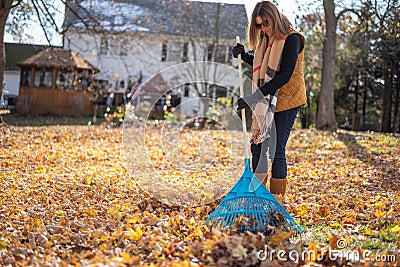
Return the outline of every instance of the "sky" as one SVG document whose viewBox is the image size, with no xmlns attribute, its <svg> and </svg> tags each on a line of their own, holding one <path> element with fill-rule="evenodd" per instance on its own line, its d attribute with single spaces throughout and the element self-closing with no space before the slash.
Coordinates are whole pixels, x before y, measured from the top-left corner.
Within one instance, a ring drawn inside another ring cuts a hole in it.
<svg viewBox="0 0 400 267">
<path fill-rule="evenodd" d="M 295 20 L 296 12 L 298 8 L 297 1 L 277 0 L 278 4 L 278 7 L 284 15 L 286 15 L 293 24 L 295 24 Z M 41 28 L 39 24 L 33 24 L 30 30 L 31 35 L 33 36 L 33 40 L 24 41 L 24 43 L 37 44 L 46 45 L 48 44 Z M 245 1 L 245 6 L 248 17 L 250 16 L 252 12 L 254 7 L 259 0 L 245 0 L 247 1 L 239 0 L 190 0 L 192 1 L 215 2 L 233 4 L 243 4 Z M 58 35 L 54 35 L 52 39 L 52 45 L 62 45 L 61 37 Z M 16 42 L 10 35 L 6 33 L 4 40 L 6 42 Z M 58 20 L 60 25 L 62 24 L 63 16 L 59 14 Z M 299 0 L 302 1 L 307 1 L 305 0 Z"/>
</svg>

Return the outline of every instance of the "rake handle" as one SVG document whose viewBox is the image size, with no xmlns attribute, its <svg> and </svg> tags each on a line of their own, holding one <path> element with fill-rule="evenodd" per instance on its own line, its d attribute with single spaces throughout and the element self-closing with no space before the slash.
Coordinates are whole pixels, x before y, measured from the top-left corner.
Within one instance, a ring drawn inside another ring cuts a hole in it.
<svg viewBox="0 0 400 267">
<path fill-rule="evenodd" d="M 249 159 L 249 152 L 248 141 L 247 130 L 246 117 L 245 110 L 244 107 L 241 111 L 242 123 L 243 132 L 244 150 L 244 157 L 245 159 Z M 238 57 L 239 80 L 240 86 L 240 97 L 242 98 L 244 95 L 243 80 L 242 65 L 241 54 L 239 54 Z M 240 37 L 238 36 L 236 36 L 236 43 L 240 43 Z"/>
</svg>

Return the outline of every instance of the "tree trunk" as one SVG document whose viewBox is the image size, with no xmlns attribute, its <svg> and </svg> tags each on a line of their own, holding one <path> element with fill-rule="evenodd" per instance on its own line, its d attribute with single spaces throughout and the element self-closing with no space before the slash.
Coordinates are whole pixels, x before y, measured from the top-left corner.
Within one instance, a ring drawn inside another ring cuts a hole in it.
<svg viewBox="0 0 400 267">
<path fill-rule="evenodd" d="M 7 19 L 10 12 L 10 9 L 12 4 L 12 0 L 6 0 L 8 1 L 3 1 L 1 2 L 0 15 L 0 99 L 1 99 L 3 92 L 4 85 L 4 81 L 5 59 L 5 55 L 4 36 L 6 24 Z"/>
<path fill-rule="evenodd" d="M 399 112 L 400 100 L 400 76 L 399 78 L 400 72 L 399 68 L 400 63 L 396 64 L 398 65 L 397 68 L 395 68 L 397 72 L 396 75 L 396 82 L 395 101 L 394 106 L 395 104 L 394 119 L 394 131 L 396 132 L 400 132 L 400 116 Z"/>
<path fill-rule="evenodd" d="M 337 19 L 334 12 L 335 7 L 334 0 L 324 0 L 323 3 L 325 12 L 326 28 L 326 34 L 323 45 L 322 82 L 319 99 L 318 111 L 316 121 L 316 128 L 322 130 L 336 131 L 337 127 L 334 110 L 334 93 L 335 71 L 336 45 L 336 31 Z"/>
<path fill-rule="evenodd" d="M 382 116 L 381 131 L 384 132 L 390 132 L 392 131 L 391 124 L 391 120 L 392 98 L 392 76 L 390 72 L 389 72 L 392 68 L 388 65 L 390 65 L 390 59 L 388 59 L 385 55 L 385 58 L 383 62 L 383 78 L 385 82 L 384 86 L 383 99 L 383 111 Z"/>
</svg>

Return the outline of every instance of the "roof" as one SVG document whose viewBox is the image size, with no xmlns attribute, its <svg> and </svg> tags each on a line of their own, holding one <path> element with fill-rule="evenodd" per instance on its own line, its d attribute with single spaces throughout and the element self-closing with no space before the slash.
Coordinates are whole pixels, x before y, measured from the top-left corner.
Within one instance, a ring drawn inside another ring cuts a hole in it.
<svg viewBox="0 0 400 267">
<path fill-rule="evenodd" d="M 5 49 L 6 62 L 5 66 L 5 70 L 18 70 L 17 63 L 22 61 L 39 52 L 45 49 L 46 47 L 47 46 L 39 45 L 24 44 L 14 43 L 4 43 Z"/>
<path fill-rule="evenodd" d="M 159 34 L 164 34 L 193 37 L 202 38 L 215 38 L 218 31 L 219 38 L 232 40 L 238 35 L 244 39 L 246 36 L 246 29 L 248 21 L 244 4 L 229 4 L 181 0 L 67 0 L 67 9 L 65 19 L 63 25 L 64 29 L 71 28 L 101 31 L 132 32 L 141 32 Z"/>
<path fill-rule="evenodd" d="M 45 67 L 50 68 L 69 69 L 73 70 L 77 69 L 81 69 L 92 70 L 96 72 L 100 71 L 92 65 L 82 57 L 81 57 L 74 52 L 70 50 L 57 47 L 49 47 L 42 51 L 17 64 L 19 66 L 24 66 Z"/>
<path fill-rule="evenodd" d="M 143 90 L 147 92 L 160 94 L 160 96 L 170 90 L 172 90 L 171 89 L 160 73 L 157 73 L 156 75 L 152 77 L 149 81 L 142 85 Z"/>
</svg>

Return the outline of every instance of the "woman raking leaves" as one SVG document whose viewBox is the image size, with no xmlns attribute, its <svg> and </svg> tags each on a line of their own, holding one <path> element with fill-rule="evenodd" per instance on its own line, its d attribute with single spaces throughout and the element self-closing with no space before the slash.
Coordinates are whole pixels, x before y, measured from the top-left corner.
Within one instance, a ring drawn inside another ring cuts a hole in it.
<svg viewBox="0 0 400 267">
<path fill-rule="evenodd" d="M 292 25 L 287 18 L 277 8 L 272 1 L 261 1 L 256 4 L 249 22 L 248 31 L 248 47 L 254 54 L 245 52 L 244 46 L 239 43 L 232 48 L 232 53 L 235 58 L 240 54 L 243 60 L 253 67 L 253 83 L 252 94 L 239 99 L 237 110 L 243 109 L 247 106 L 252 107 L 253 117 L 251 129 L 251 139 L 252 169 L 257 177 L 266 185 L 268 169 L 268 154 L 272 161 L 270 184 L 270 192 L 275 195 L 285 196 L 287 185 L 286 145 L 295 120 L 301 106 L 307 103 L 303 69 L 303 62 L 305 41 L 303 36 L 294 30 Z M 274 149 L 270 149 L 271 143 L 275 145 Z"/>
</svg>

